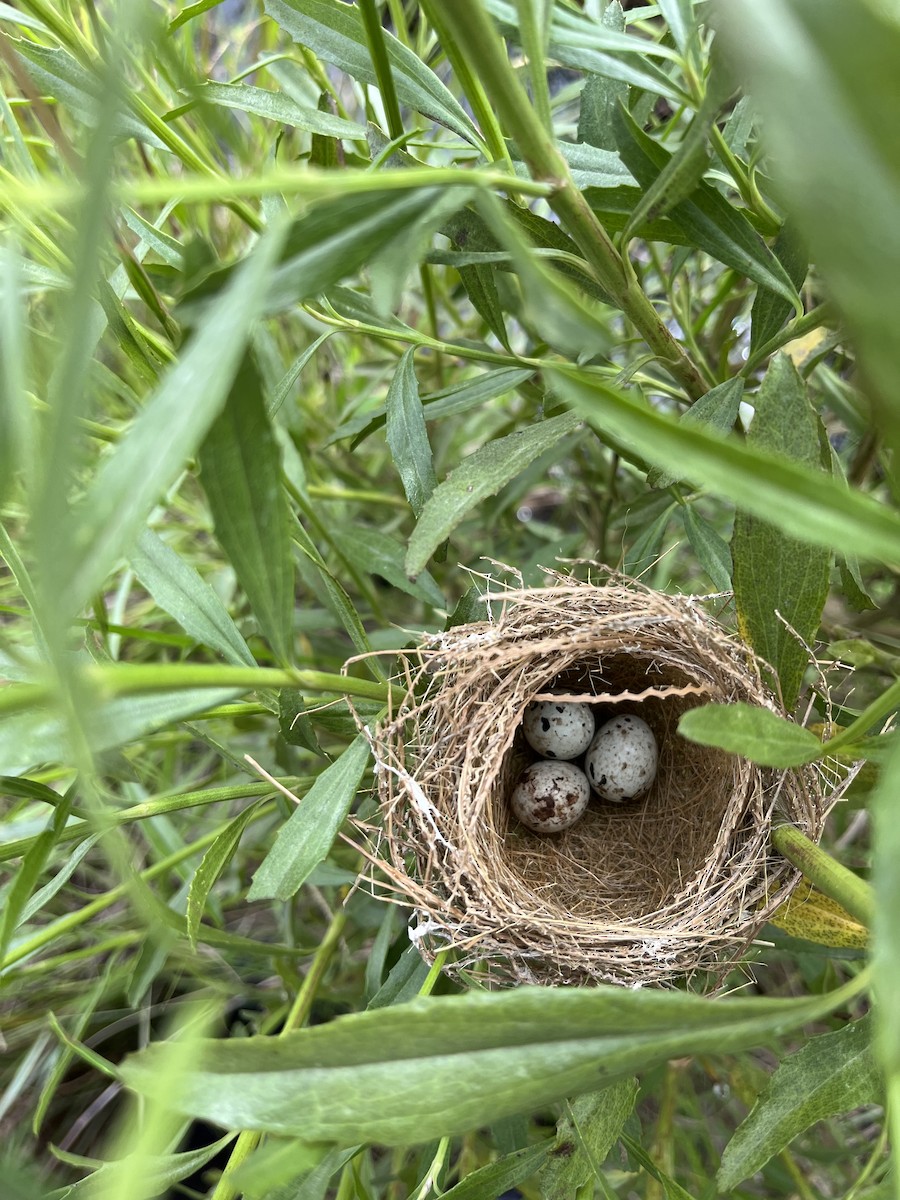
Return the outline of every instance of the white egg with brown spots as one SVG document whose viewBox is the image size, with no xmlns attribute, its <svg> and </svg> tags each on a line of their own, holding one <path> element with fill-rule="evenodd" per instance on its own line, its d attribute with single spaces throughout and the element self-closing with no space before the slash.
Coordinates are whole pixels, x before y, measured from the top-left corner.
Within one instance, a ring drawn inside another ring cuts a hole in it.
<svg viewBox="0 0 900 1200">
<path fill-rule="evenodd" d="M 592 788 L 602 799 L 617 803 L 628 802 L 644 795 L 655 780 L 658 761 L 658 749 L 655 737 L 647 722 L 634 714 L 621 714 L 601 726 L 593 737 L 585 757 L 585 769 Z"/>
<path fill-rule="evenodd" d="M 590 796 L 590 788 L 587 777 L 579 767 L 567 761 L 554 762 L 545 760 L 533 764 L 526 769 L 512 793 L 510 802 L 513 814 L 526 827 L 537 833 L 559 833 L 569 828 L 579 820 L 586 810 Z"/>
<path fill-rule="evenodd" d="M 583 703 L 566 703 L 555 701 L 534 701 L 527 706 L 522 722 L 525 739 L 535 751 L 545 757 L 560 760 L 570 760 L 578 757 L 586 750 L 594 734 L 595 722 L 591 705 Z"/>
</svg>

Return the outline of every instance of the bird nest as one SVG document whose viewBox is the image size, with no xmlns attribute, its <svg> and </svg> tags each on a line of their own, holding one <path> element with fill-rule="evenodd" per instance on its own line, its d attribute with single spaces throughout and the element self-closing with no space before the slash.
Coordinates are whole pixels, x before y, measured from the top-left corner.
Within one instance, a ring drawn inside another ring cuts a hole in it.
<svg viewBox="0 0 900 1200">
<path fill-rule="evenodd" d="M 735 961 L 799 877 L 769 846 L 773 819 L 791 821 L 817 840 L 827 807 L 812 769 L 783 771 L 761 768 L 736 755 L 690 742 L 678 733 L 679 719 L 689 708 L 711 702 L 742 701 L 780 711 L 750 652 L 717 624 L 696 597 L 664 595 L 617 575 L 599 587 L 557 574 L 550 588 L 507 590 L 491 595 L 486 620 L 457 626 L 402 654 L 396 681 L 403 695 L 372 736 L 381 821 L 369 827 L 374 878 L 385 896 L 412 906 L 415 916 L 410 935 L 427 961 L 447 948 L 446 968 L 455 974 L 475 971 L 495 982 L 658 984 Z M 509 796 L 521 772 L 535 757 L 522 736 L 522 714 L 530 701 L 558 697 L 595 704 L 597 723 L 624 712 L 640 715 L 651 727 L 659 747 L 658 774 L 647 796 L 628 805 L 593 798 L 584 816 L 565 833 L 538 835 L 518 823 L 510 811 Z"/>
</svg>

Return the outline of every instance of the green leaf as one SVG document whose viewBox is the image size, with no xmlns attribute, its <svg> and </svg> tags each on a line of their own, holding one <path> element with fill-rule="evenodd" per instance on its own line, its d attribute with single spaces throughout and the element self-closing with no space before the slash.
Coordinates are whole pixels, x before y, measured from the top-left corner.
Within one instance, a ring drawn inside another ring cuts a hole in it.
<svg viewBox="0 0 900 1200">
<path fill-rule="evenodd" d="M 377 86 L 378 81 L 360 15 L 350 6 L 330 0 L 265 0 L 265 10 L 290 37 L 362 83 Z M 401 103 L 445 126 L 472 144 L 480 145 L 479 133 L 462 107 L 431 69 L 411 50 L 386 31 L 383 36 L 397 97 Z"/>
<path fill-rule="evenodd" d="M 98 124 L 98 110 L 100 103 L 108 100 L 102 82 L 78 63 L 66 49 L 46 47 L 20 38 L 15 43 L 16 53 L 23 61 L 28 73 L 41 91 L 68 110 L 77 118 L 90 126 Z M 116 137 L 133 137 L 159 150 L 167 151 L 168 147 L 138 118 L 128 112 L 119 112 L 114 115 L 113 128 Z"/>
<path fill-rule="evenodd" d="M 228 1133 L 215 1141 L 195 1150 L 163 1155 L 142 1155 L 140 1166 L 143 1196 L 163 1195 L 178 1183 L 200 1172 L 235 1139 L 235 1133 Z M 122 1195 L 121 1162 L 117 1161 L 103 1164 L 90 1175 L 70 1186 L 62 1199 L 87 1197 L 91 1200 L 121 1200 Z"/>
<path fill-rule="evenodd" d="M 659 174 L 647 188 L 629 219 L 626 236 L 632 235 L 636 229 L 669 213 L 675 206 L 689 199 L 700 185 L 709 163 L 708 137 L 722 107 L 733 91 L 733 85 L 722 69 L 717 57 L 713 56 L 711 69 L 702 103 L 694 116 L 679 145 Z"/>
<path fill-rule="evenodd" d="M 275 842 L 255 874 L 248 895 L 249 900 L 272 898 L 286 901 L 296 893 L 312 871 L 327 855 L 355 797 L 369 757 L 369 744 L 361 733 L 354 741 L 316 780 L 312 787 L 300 801 L 290 818 L 280 829 Z"/>
<path fill-rule="evenodd" d="M 652 568 L 659 559 L 665 537 L 676 506 L 674 500 L 648 525 L 644 529 L 634 541 L 630 543 L 624 555 L 623 568 L 626 574 L 638 576 Z"/>
<path fill-rule="evenodd" d="M 345 526 L 332 530 L 332 539 L 342 555 L 361 569 L 371 574 L 379 576 L 398 589 L 434 607 L 443 608 L 445 603 L 443 594 L 432 576 L 424 570 L 414 582 L 409 580 L 404 569 L 405 547 L 393 538 L 371 527 Z"/>
<path fill-rule="evenodd" d="M 709 576 L 716 590 L 726 592 L 732 589 L 732 561 L 729 546 L 708 521 L 703 518 L 691 503 L 682 507 L 682 517 L 686 534 L 700 564 Z"/>
<path fill-rule="evenodd" d="M 200 643 L 221 654 L 225 660 L 236 665 L 256 666 L 254 658 L 217 594 L 184 559 L 150 529 L 145 529 L 129 557 L 137 577 L 159 606 L 177 621 L 186 632 Z"/>
<path fill-rule="evenodd" d="M 364 126 L 334 115 L 301 105 L 283 92 L 273 92 L 257 87 L 241 84 L 207 82 L 191 89 L 190 94 L 200 102 L 208 102 L 234 109 L 293 126 L 320 135 L 332 138 L 365 140 L 366 130 Z"/>
<path fill-rule="evenodd" d="M 751 328 L 750 351 L 751 355 L 778 333 L 794 311 L 793 306 L 783 297 L 761 287 L 755 297 L 751 313 Z M 793 225 L 786 223 L 782 228 L 773 246 L 773 252 L 785 268 L 793 284 L 799 289 L 805 280 L 809 267 L 807 252 Z"/>
<path fill-rule="evenodd" d="M 624 82 L 613 80 L 594 74 L 588 74 L 581 94 L 577 138 L 578 142 L 588 143 L 598 148 L 615 151 L 616 144 L 612 121 L 617 102 L 627 97 L 628 85 Z M 621 34 L 625 33 L 625 16 L 620 0 L 611 0 L 600 15 L 600 21 L 603 26 Z"/>
<path fill-rule="evenodd" d="M 601 1171 L 602 1165 L 617 1140 L 634 1108 L 638 1092 L 637 1079 L 624 1078 L 599 1091 L 582 1096 L 567 1104 L 563 1115 L 558 1122 L 554 1148 L 540 1172 L 541 1195 L 548 1200 L 568 1200 L 579 1188 L 594 1184 Z"/>
<path fill-rule="evenodd" d="M 679 417 L 680 424 L 688 426 L 696 424 L 706 425 L 712 430 L 727 433 L 731 431 L 737 419 L 743 394 L 744 381 L 739 375 L 715 387 L 701 397 Z M 651 470 L 648 475 L 648 484 L 652 487 L 661 488 L 668 487 L 679 478 L 677 474 L 657 467 Z"/>
<path fill-rule="evenodd" d="M 188 894 L 185 918 L 187 935 L 193 949 L 196 950 L 197 938 L 207 900 L 211 890 L 234 854 L 244 831 L 263 801 L 249 805 L 229 822 L 205 852 L 193 876 Z"/>
<path fill-rule="evenodd" d="M 501 368 L 497 370 L 485 371 L 427 396 L 423 402 L 423 410 L 426 422 L 469 411 L 474 408 L 480 407 L 515 390 L 520 384 L 531 378 L 534 373 L 530 368 Z M 354 449 L 365 437 L 386 424 L 386 408 L 382 406 L 350 419 L 338 428 L 323 444 L 328 445 L 347 437 L 354 436 Z"/>
<path fill-rule="evenodd" d="M 824 753 L 823 745 L 813 733 L 768 709 L 742 702 L 729 704 L 707 704 L 690 709 L 682 716 L 678 726 L 678 733 L 692 741 L 726 750 L 764 766 L 787 768 L 813 761 Z"/>
<path fill-rule="evenodd" d="M 85 720 L 92 751 L 97 754 L 140 739 L 147 734 L 210 708 L 236 699 L 242 692 L 233 688 L 188 688 L 178 691 L 122 697 L 97 706 Z M 68 763 L 71 757 L 66 724 L 59 716 L 42 709 L 33 709 L 4 716 L 0 726 L 0 773 L 15 774 L 32 765 L 42 763 Z"/>
<path fill-rule="evenodd" d="M 743 636 L 775 671 L 785 709 L 791 709 L 797 700 L 809 658 L 808 648 L 816 636 L 829 587 L 831 556 L 827 551 L 785 535 L 780 528 L 740 509 L 736 515 L 731 547 L 734 562 L 733 579 L 738 622 Z M 821 463 L 817 419 L 807 397 L 805 386 L 788 356 L 779 354 L 772 361 L 755 400 L 755 412 L 747 442 L 760 449 L 785 455 L 812 469 Z"/>
<path fill-rule="evenodd" d="M 46 866 L 49 857 L 69 817 L 73 799 L 71 790 L 64 797 L 60 798 L 52 813 L 46 829 L 37 837 L 24 857 L 4 898 L 2 918 L 0 922 L 0 962 L 5 961 L 7 949 Z"/>
<path fill-rule="evenodd" d="M 668 25 L 675 43 L 683 55 L 687 52 L 693 40 L 695 31 L 695 18 L 693 10 L 693 0 L 658 0 L 659 8 Z"/>
<path fill-rule="evenodd" d="M 871 1018 L 867 1016 L 834 1032 L 811 1038 L 798 1052 L 787 1057 L 779 1065 L 748 1116 L 726 1146 L 717 1176 L 719 1190 L 725 1194 L 756 1172 L 800 1134 L 816 1122 L 880 1100 L 882 1084 L 871 1046 Z"/>
<path fill-rule="evenodd" d="M 667 1200 L 696 1200 L 693 1196 L 689 1193 L 670 1176 L 659 1168 L 644 1150 L 641 1145 L 634 1141 L 627 1133 L 623 1133 L 622 1140 L 630 1159 L 639 1166 L 653 1179 L 661 1184 Z"/>
<path fill-rule="evenodd" d="M 745 80 L 762 113 L 774 176 L 829 291 L 841 307 L 858 348 L 862 372 L 879 401 L 882 426 L 889 437 L 897 436 L 900 408 L 896 385 L 900 366 L 895 317 L 900 308 L 900 276 L 894 266 L 900 259 L 900 153 L 895 132 L 900 118 L 900 89 L 896 67 L 900 52 L 900 30 L 891 5 L 869 3 L 849 6 L 838 0 L 787 0 L 786 4 L 739 0 L 721 7 L 718 23 L 736 73 Z"/>
<path fill-rule="evenodd" d="M 634 396 L 619 391 L 574 369 L 558 367 L 545 369 L 562 395 L 603 435 L 640 448 L 640 456 L 670 471 L 674 462 L 685 477 L 734 502 L 796 538 L 882 561 L 900 562 L 900 520 L 891 509 L 821 473 L 779 456 L 771 455 L 734 438 L 725 439 L 698 425 L 686 428 Z"/>
<path fill-rule="evenodd" d="M 416 578 L 423 569 L 434 551 L 453 531 L 468 513 L 488 496 L 495 494 L 539 456 L 577 427 L 580 418 L 573 414 L 565 414 L 531 426 L 490 442 L 468 457 L 434 491 L 424 508 L 411 538 L 406 559 L 406 571 L 411 578 Z"/>
<path fill-rule="evenodd" d="M 684 1054 L 729 1053 L 759 1044 L 832 1010 L 859 986 L 855 982 L 834 993 L 795 1000 L 709 1000 L 687 993 L 624 989 L 600 985 L 589 989 L 520 987 L 511 991 L 434 997 L 347 1016 L 283 1036 L 205 1041 L 198 1068 L 189 1071 L 176 1092 L 160 1082 L 158 1064 L 166 1044 L 155 1045 L 127 1060 L 121 1068 L 127 1084 L 144 1095 L 157 1095 L 180 1114 L 199 1115 L 227 1128 L 255 1129 L 345 1143 L 364 1141 L 401 1145 L 461 1133 L 517 1112 L 526 1112 Z"/>
<path fill-rule="evenodd" d="M 212 308 L 180 358 L 152 394 L 112 454 L 103 462 L 81 503 L 69 515 L 55 542 L 59 548 L 50 585 L 63 595 L 70 612 L 79 611 L 123 554 L 127 554 L 145 524 L 148 513 L 180 474 L 222 406 L 239 367 L 251 326 L 260 315 L 283 238 L 284 229 L 274 231 L 261 240 Z"/>
<path fill-rule="evenodd" d="M 549 56 L 562 65 L 607 78 L 620 81 L 665 97 L 678 105 L 690 100 L 652 60 L 652 56 L 674 59 L 678 54 L 669 47 L 607 27 L 582 14 L 556 5 L 554 9 L 550 33 Z M 503 33 L 514 40 L 518 40 L 518 14 L 515 5 L 507 0 L 485 0 L 485 7 L 496 19 Z"/>
<path fill-rule="evenodd" d="M 201 480 L 212 512 L 217 539 L 229 557 L 261 629 L 280 660 L 289 661 L 292 654 L 292 625 L 294 577 L 288 509 L 281 483 L 281 459 L 275 435 L 268 418 L 259 373 L 249 352 L 241 365 L 223 409 L 200 448 Z"/>
<path fill-rule="evenodd" d="M 743 214 L 710 185 L 700 182 L 690 198 L 673 205 L 670 215 L 694 242 L 714 257 L 762 286 L 782 295 L 796 309 L 800 309 L 799 297 L 787 273 Z M 644 190 L 650 189 L 673 157 L 663 146 L 641 130 L 630 113 L 620 104 L 614 119 L 621 156 Z"/>
<path fill-rule="evenodd" d="M 338 196 L 314 205 L 291 225 L 278 266 L 269 285 L 265 308 L 266 314 L 275 314 L 320 294 L 344 277 L 352 274 L 406 235 L 408 227 L 426 219 L 431 212 L 439 223 L 447 218 L 448 188 L 426 187 L 403 190 L 380 189 Z M 230 280 L 238 266 L 232 264 L 207 273 L 182 297 L 179 312 L 185 319 L 194 320 L 204 312 L 207 304 Z M 465 204 L 471 195 L 470 189 L 455 188 L 454 203 Z"/>
<path fill-rule="evenodd" d="M 495 270 L 493 266 L 480 264 L 468 265 L 459 264 L 457 268 L 459 275 L 470 301 L 489 329 L 505 349 L 510 350 L 509 337 L 506 327 L 496 282 Z"/>
<path fill-rule="evenodd" d="M 472 1172 L 442 1195 L 442 1200 L 494 1200 L 528 1180 L 544 1163 L 554 1144 L 553 1139 L 545 1139 L 537 1144 L 514 1151 Z"/>
<path fill-rule="evenodd" d="M 416 516 L 420 516 L 436 485 L 431 449 L 428 438 L 413 362 L 414 348 L 410 347 L 403 354 L 397 366 L 388 391 L 386 407 L 387 442 L 411 507 Z"/>
</svg>

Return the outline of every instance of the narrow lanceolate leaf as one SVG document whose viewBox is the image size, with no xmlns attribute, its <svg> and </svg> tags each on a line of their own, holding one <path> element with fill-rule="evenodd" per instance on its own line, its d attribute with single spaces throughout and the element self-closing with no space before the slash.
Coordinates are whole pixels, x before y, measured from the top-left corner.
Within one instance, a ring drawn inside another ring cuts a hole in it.
<svg viewBox="0 0 900 1200">
<path fill-rule="evenodd" d="M 410 225 L 419 225 L 433 211 L 439 224 L 447 216 L 447 188 L 425 187 L 402 191 L 383 190 L 339 196 L 313 206 L 291 225 L 285 240 L 281 260 L 270 281 L 265 307 L 266 314 L 274 314 L 319 294 L 372 260 L 374 256 L 386 253 L 395 240 L 402 239 Z M 227 285 L 238 268 L 232 264 L 211 272 L 187 292 L 180 303 L 179 311 L 187 320 L 197 320 L 213 297 Z M 458 189 L 458 203 L 465 204 L 471 193 L 463 187 Z"/>
<path fill-rule="evenodd" d="M 655 179 L 646 189 L 629 220 L 626 235 L 666 214 L 677 205 L 690 198 L 701 182 L 709 163 L 708 136 L 722 106 L 732 93 L 733 85 L 715 56 L 707 82 L 707 91 L 680 144 Z"/>
<path fill-rule="evenodd" d="M 435 490 L 425 506 L 410 541 L 406 561 L 406 571 L 414 579 L 423 570 L 431 555 L 471 510 L 485 498 L 496 493 L 535 459 L 577 427 L 580 418 L 573 414 L 564 414 L 488 443 L 466 459 Z"/>
<path fill-rule="evenodd" d="M 739 377 L 735 377 L 710 390 L 681 415 L 680 422 L 684 425 L 701 424 L 724 434 L 731 431 L 738 416 L 743 392 L 743 380 Z M 655 467 L 648 474 L 648 482 L 650 486 L 659 488 L 668 487 L 679 478 L 678 473 Z"/>
<path fill-rule="evenodd" d="M 377 86 L 378 81 L 360 16 L 352 7 L 332 0 L 265 0 L 265 10 L 290 37 L 362 83 Z M 429 67 L 412 51 L 386 30 L 383 39 L 398 100 L 403 104 L 445 126 L 473 144 L 480 144 L 478 131 L 464 109 Z"/>
<path fill-rule="evenodd" d="M 243 84 L 207 82 L 193 89 L 191 93 L 197 100 L 235 109 L 331 138 L 366 139 L 366 128 L 354 122 L 299 104 L 286 94 Z"/>
<path fill-rule="evenodd" d="M 529 1179 L 542 1165 L 553 1151 L 555 1143 L 553 1139 L 546 1138 L 536 1144 L 510 1153 L 485 1166 L 470 1172 L 457 1184 L 442 1194 L 445 1200 L 495 1200 Z"/>
<path fill-rule="evenodd" d="M 2 917 L 0 921 L 0 962 L 4 961 L 11 939 L 23 917 L 27 905 L 44 871 L 48 858 L 68 819 L 73 798 L 71 790 L 60 799 L 52 813 L 46 829 L 36 838 L 30 850 L 25 854 L 9 889 L 4 898 Z"/>
<path fill-rule="evenodd" d="M 354 799 L 369 757 L 369 745 L 361 733 L 356 739 L 317 779 L 313 786 L 299 802 L 296 810 L 279 832 L 274 844 L 254 876 L 248 899 L 275 898 L 286 901 L 295 894 L 313 870 L 327 855 Z"/>
<path fill-rule="evenodd" d="M 148 512 L 179 476 L 187 459 L 193 454 L 224 402 L 241 360 L 246 341 L 255 319 L 261 314 L 273 269 L 281 250 L 283 229 L 264 237 L 207 314 L 180 359 L 151 396 L 121 442 L 99 470 L 83 501 L 72 511 L 58 537 L 59 554 L 51 583 L 65 595 L 69 610 L 76 613 L 100 585 L 122 555 L 127 554 L 145 523 Z"/>
<path fill-rule="evenodd" d="M 900 60 L 900 32 L 893 5 L 847 5 L 841 0 L 739 0 L 720 6 L 721 31 L 736 73 L 746 81 L 761 112 L 774 175 L 830 293 L 840 306 L 853 333 L 866 378 L 878 401 L 886 435 L 893 439 L 900 429 L 897 381 L 900 365 L 895 317 L 900 308 L 900 276 L 895 265 L 900 258 L 900 151 L 896 137 L 900 108 L 896 63 Z"/>
<path fill-rule="evenodd" d="M 198 1173 L 229 1145 L 236 1135 L 230 1133 L 199 1149 L 170 1154 L 148 1155 L 142 1156 L 139 1169 L 144 1187 L 143 1195 L 163 1195 L 181 1181 Z M 64 1193 L 64 1200 L 71 1198 L 90 1200 L 121 1200 L 122 1194 L 121 1161 L 104 1163 L 89 1176 L 68 1187 Z"/>
<path fill-rule="evenodd" d="M 386 406 L 387 442 L 406 494 L 414 513 L 418 517 L 437 484 L 423 410 L 414 369 L 413 356 L 414 350 L 412 346 L 404 352 L 395 371 L 388 393 Z"/>
<path fill-rule="evenodd" d="M 577 135 L 577 141 L 611 151 L 616 150 L 616 141 L 612 121 L 617 101 L 627 97 L 628 83 L 593 74 L 588 74 L 581 94 Z M 624 35 L 625 29 L 625 16 L 620 0 L 611 0 L 600 16 L 602 26 Z"/>
<path fill-rule="evenodd" d="M 225 660 L 236 665 L 256 666 L 255 660 L 242 636 L 216 593 L 189 564 L 153 531 L 145 529 L 129 556 L 135 574 L 160 607 L 177 621 L 186 632 L 200 643 L 222 655 Z"/>
<path fill-rule="evenodd" d="M 428 998 L 344 1017 L 284 1036 L 205 1041 L 198 1066 L 188 1071 L 175 1092 L 160 1081 L 159 1062 L 166 1044 L 155 1045 L 127 1060 L 122 1069 L 127 1084 L 143 1094 L 160 1096 L 178 1112 L 207 1119 L 226 1128 L 254 1129 L 346 1144 L 362 1141 L 401 1145 L 459 1133 L 584 1092 L 670 1058 L 690 1054 L 729 1053 L 768 1041 L 844 1003 L 855 983 L 834 993 L 797 1000 L 710 1000 L 680 992 L 633 991 L 601 985 L 590 989 L 521 987 L 512 991 Z"/>
<path fill-rule="evenodd" d="M 31 78 L 45 94 L 50 96 L 74 116 L 89 125 L 97 125 L 99 103 L 107 100 L 101 80 L 85 68 L 64 48 L 52 48 L 21 39 L 16 42 L 16 53 L 23 59 Z M 120 112 L 114 117 L 114 129 L 117 137 L 134 137 L 161 150 L 166 150 L 165 145 L 140 119 L 130 113 Z"/>
<path fill-rule="evenodd" d="M 750 352 L 752 354 L 778 333 L 793 311 L 793 307 L 785 298 L 765 289 L 759 289 L 753 303 L 751 314 L 751 329 Z M 790 223 L 785 223 L 773 246 L 773 252 L 785 268 L 795 287 L 799 289 L 805 280 L 808 269 L 808 255 L 795 227 Z"/>
<path fill-rule="evenodd" d="M 194 949 L 204 910 L 211 890 L 235 853 L 241 837 L 262 801 L 249 805 L 228 823 L 204 854 L 193 876 L 189 891 L 185 916 L 187 935 Z"/>
<path fill-rule="evenodd" d="M 772 524 L 740 509 L 736 515 L 732 543 L 734 590 L 739 626 L 744 637 L 775 671 L 785 708 L 790 710 L 796 702 L 809 658 L 809 648 L 817 633 L 829 585 L 831 555 L 823 549 L 800 542 Z M 788 456 L 813 470 L 821 463 L 817 418 L 809 402 L 803 382 L 787 355 L 778 355 L 772 362 L 757 396 L 748 442 L 756 448 Z"/>
<path fill-rule="evenodd" d="M 680 474 L 771 523 L 793 537 L 881 561 L 900 562 L 900 520 L 891 509 L 817 471 L 735 439 L 724 439 L 701 426 L 685 427 L 634 396 L 616 390 L 592 377 L 584 377 L 576 368 L 546 368 L 560 392 L 600 433 L 640 448 L 640 456 L 670 472 L 676 463 Z"/>
<path fill-rule="evenodd" d="M 599 1091 L 582 1096 L 567 1104 L 563 1115 L 557 1124 L 557 1133 L 555 1145 L 540 1172 L 541 1195 L 548 1200 L 569 1200 L 582 1186 L 591 1185 L 591 1191 L 604 1161 L 617 1140 L 634 1108 L 638 1091 L 637 1079 L 624 1078 Z"/>
<path fill-rule="evenodd" d="M 395 587 L 433 606 L 444 607 L 444 596 L 434 579 L 427 571 L 422 572 L 414 582 L 409 580 L 404 569 L 405 546 L 388 535 L 374 528 L 349 525 L 332 530 L 332 539 L 341 554 L 359 569 L 380 577 Z"/>
<path fill-rule="evenodd" d="M 765 708 L 741 702 L 730 704 L 709 704 L 690 709 L 681 717 L 678 728 L 680 734 L 692 741 L 738 754 L 764 766 L 787 768 L 813 761 L 824 753 L 823 744 L 812 732 Z"/>
<path fill-rule="evenodd" d="M 743 214 L 710 185 L 700 182 L 690 197 L 673 206 L 669 215 L 680 225 L 691 240 L 714 257 L 762 286 L 779 293 L 799 310 L 800 301 L 788 274 Z M 652 187 L 672 158 L 671 153 L 642 130 L 621 103 L 614 118 L 621 156 L 629 169 L 645 191 Z"/>
<path fill-rule="evenodd" d="M 201 480 L 212 511 L 217 539 L 230 559 L 260 627 L 279 659 L 290 660 L 294 580 L 288 508 L 281 483 L 281 459 L 274 433 L 268 418 L 258 371 L 249 353 L 242 363 L 221 415 L 217 418 L 200 449 Z"/>
<path fill-rule="evenodd" d="M 725 1149 L 717 1176 L 719 1191 L 727 1193 L 758 1170 L 797 1136 L 818 1121 L 879 1100 L 882 1092 L 881 1078 L 871 1048 L 871 1017 L 865 1017 L 835 1032 L 812 1038 L 797 1052 L 781 1062 L 747 1118 L 738 1129 Z"/>
<path fill-rule="evenodd" d="M 700 515 L 691 503 L 682 509 L 682 517 L 686 534 L 700 564 L 712 581 L 715 588 L 720 591 L 731 591 L 732 560 L 729 546 L 708 521 Z"/>
</svg>

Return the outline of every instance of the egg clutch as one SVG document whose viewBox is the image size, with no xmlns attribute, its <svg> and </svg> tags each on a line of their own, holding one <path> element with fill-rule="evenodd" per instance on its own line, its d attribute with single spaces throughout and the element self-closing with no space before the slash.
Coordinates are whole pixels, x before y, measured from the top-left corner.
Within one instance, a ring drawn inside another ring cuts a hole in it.
<svg viewBox="0 0 900 1200">
<path fill-rule="evenodd" d="M 643 797 L 653 783 L 657 772 L 658 751 L 655 736 L 646 721 L 631 713 L 620 714 L 596 728 L 592 704 L 549 700 L 530 702 L 525 711 L 521 727 L 527 744 L 543 758 L 526 768 L 512 792 L 510 802 L 513 814 L 526 827 L 537 833 L 559 833 L 574 825 L 587 809 L 592 789 L 605 802 L 626 803 Z M 572 761 L 584 755 L 583 768 Z"/>
</svg>

